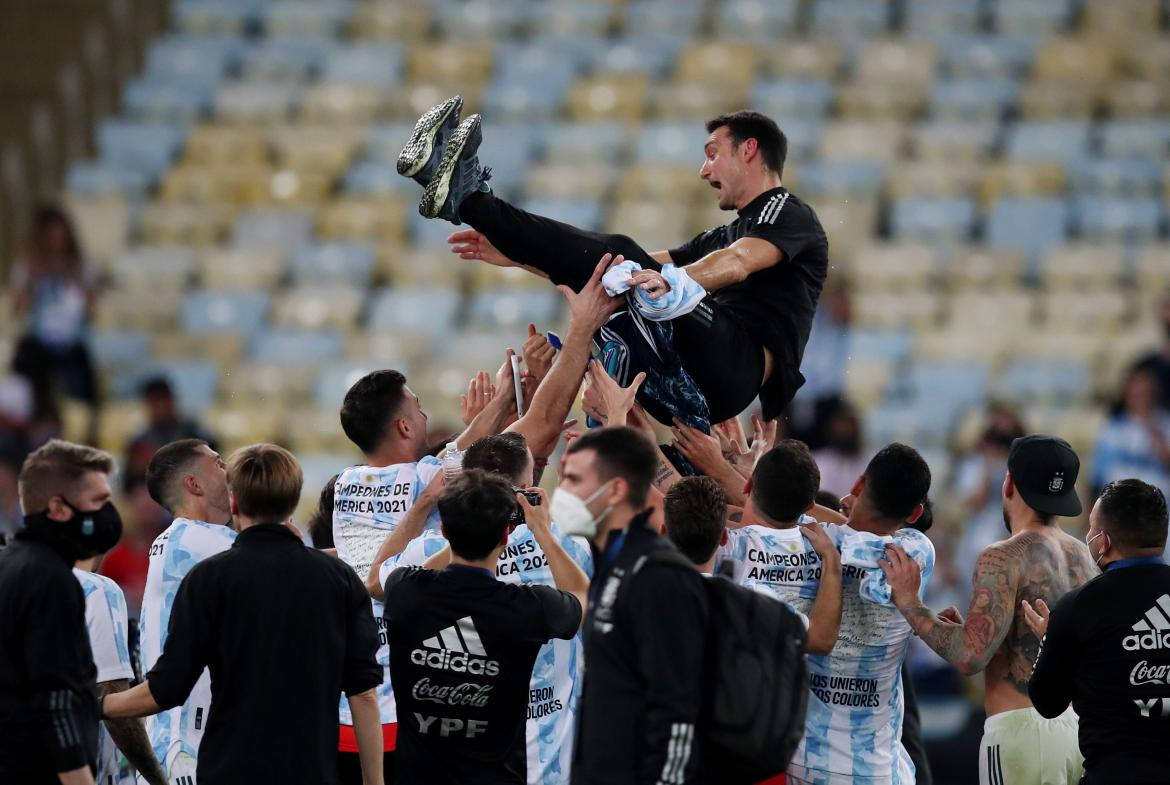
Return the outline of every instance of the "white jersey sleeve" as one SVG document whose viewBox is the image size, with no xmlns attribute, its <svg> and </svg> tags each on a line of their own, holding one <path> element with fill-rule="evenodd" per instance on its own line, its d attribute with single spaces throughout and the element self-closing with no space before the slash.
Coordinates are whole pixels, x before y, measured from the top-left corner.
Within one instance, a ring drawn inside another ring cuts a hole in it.
<svg viewBox="0 0 1170 785">
<path fill-rule="evenodd" d="M 898 531 L 892 536 L 880 536 L 866 532 L 850 532 L 842 545 L 842 565 L 860 568 L 866 571 L 859 585 L 859 592 L 863 599 L 882 605 L 892 605 L 892 590 L 879 563 L 884 557 L 886 545 L 895 544 L 900 545 L 918 565 L 921 571 L 920 598 L 924 596 L 925 590 L 933 574 L 935 554 L 932 542 L 922 532 L 907 528 Z"/>
<path fill-rule="evenodd" d="M 141 611 L 140 648 L 142 670 L 145 674 L 154 666 L 165 645 L 173 602 L 183 579 L 196 564 L 231 547 L 237 534 L 226 526 L 178 518 L 153 543 L 150 551 L 147 579 Z M 209 673 L 205 669 L 183 705 L 146 718 L 146 729 L 156 756 L 167 772 L 179 753 L 196 759 L 198 748 L 207 721 L 211 698 Z"/>
</svg>

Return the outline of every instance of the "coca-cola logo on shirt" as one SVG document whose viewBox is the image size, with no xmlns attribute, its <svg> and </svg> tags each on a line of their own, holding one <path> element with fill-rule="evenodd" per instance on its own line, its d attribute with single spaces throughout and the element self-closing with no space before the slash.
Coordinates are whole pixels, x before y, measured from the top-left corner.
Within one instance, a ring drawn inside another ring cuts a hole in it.
<svg viewBox="0 0 1170 785">
<path fill-rule="evenodd" d="M 1170 685 L 1170 664 L 1162 664 L 1150 665 L 1144 659 L 1135 665 L 1130 675 L 1131 685 L 1137 686 L 1153 684 L 1159 684 Z"/>
<path fill-rule="evenodd" d="M 492 686 L 467 683 L 451 686 L 432 683 L 428 677 L 424 677 L 413 685 L 411 694 L 416 700 L 433 702 L 442 705 L 480 708 L 484 707 L 489 703 Z"/>
</svg>

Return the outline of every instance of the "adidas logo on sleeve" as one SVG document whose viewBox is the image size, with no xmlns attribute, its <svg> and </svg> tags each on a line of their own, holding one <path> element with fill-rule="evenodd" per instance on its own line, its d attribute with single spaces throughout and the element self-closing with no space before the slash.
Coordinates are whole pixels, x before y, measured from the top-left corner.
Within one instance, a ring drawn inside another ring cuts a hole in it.
<svg viewBox="0 0 1170 785">
<path fill-rule="evenodd" d="M 472 619 L 470 616 L 458 620 L 454 625 L 443 629 L 436 635 L 423 641 L 422 648 L 414 649 L 411 653 L 411 662 L 416 665 L 438 670 L 475 675 L 497 676 L 499 671 L 499 662 L 488 658 L 481 639 Z"/>
<path fill-rule="evenodd" d="M 1131 626 L 1134 633 L 1123 638 L 1122 644 L 1125 651 L 1165 650 L 1170 650 L 1170 594 L 1163 594 L 1150 609 L 1145 612 L 1144 617 Z"/>
</svg>

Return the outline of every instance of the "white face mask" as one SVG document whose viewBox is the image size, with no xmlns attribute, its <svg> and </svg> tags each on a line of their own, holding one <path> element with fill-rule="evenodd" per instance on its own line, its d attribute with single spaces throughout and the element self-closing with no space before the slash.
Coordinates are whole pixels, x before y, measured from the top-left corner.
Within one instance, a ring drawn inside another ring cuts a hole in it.
<svg viewBox="0 0 1170 785">
<path fill-rule="evenodd" d="M 1105 532 L 1102 530 L 1086 540 L 1086 545 L 1089 546 L 1090 554 L 1093 555 L 1091 546 L 1094 541 L 1102 535 Z M 1095 564 L 1100 567 L 1100 562 L 1104 555 L 1102 551 L 1095 559 Z"/>
<path fill-rule="evenodd" d="M 609 488 L 611 480 L 600 487 L 585 500 L 562 488 L 555 489 L 551 500 L 550 511 L 552 519 L 556 523 L 562 534 L 585 537 L 591 540 L 596 536 L 598 526 L 612 510 L 611 506 L 595 518 L 587 506 Z"/>
</svg>

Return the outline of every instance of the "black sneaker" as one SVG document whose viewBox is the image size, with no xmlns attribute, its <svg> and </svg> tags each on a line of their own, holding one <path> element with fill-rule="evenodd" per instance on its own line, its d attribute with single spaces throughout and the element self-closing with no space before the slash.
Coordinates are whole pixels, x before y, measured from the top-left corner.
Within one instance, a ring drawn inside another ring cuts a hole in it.
<svg viewBox="0 0 1170 785">
<path fill-rule="evenodd" d="M 482 139 L 481 130 L 481 115 L 475 114 L 463 121 L 448 140 L 443 157 L 419 204 L 419 213 L 428 218 L 441 218 L 456 224 L 461 224 L 458 213 L 459 207 L 468 196 L 478 191 L 491 191 L 486 182 L 490 177 L 490 170 L 479 165 L 477 151 Z"/>
<path fill-rule="evenodd" d="M 409 139 L 397 159 L 397 170 L 399 174 L 413 179 L 425 187 L 429 184 L 443 156 L 445 145 L 459 123 L 463 103 L 461 96 L 457 95 L 431 108 L 419 118 Z"/>
</svg>

